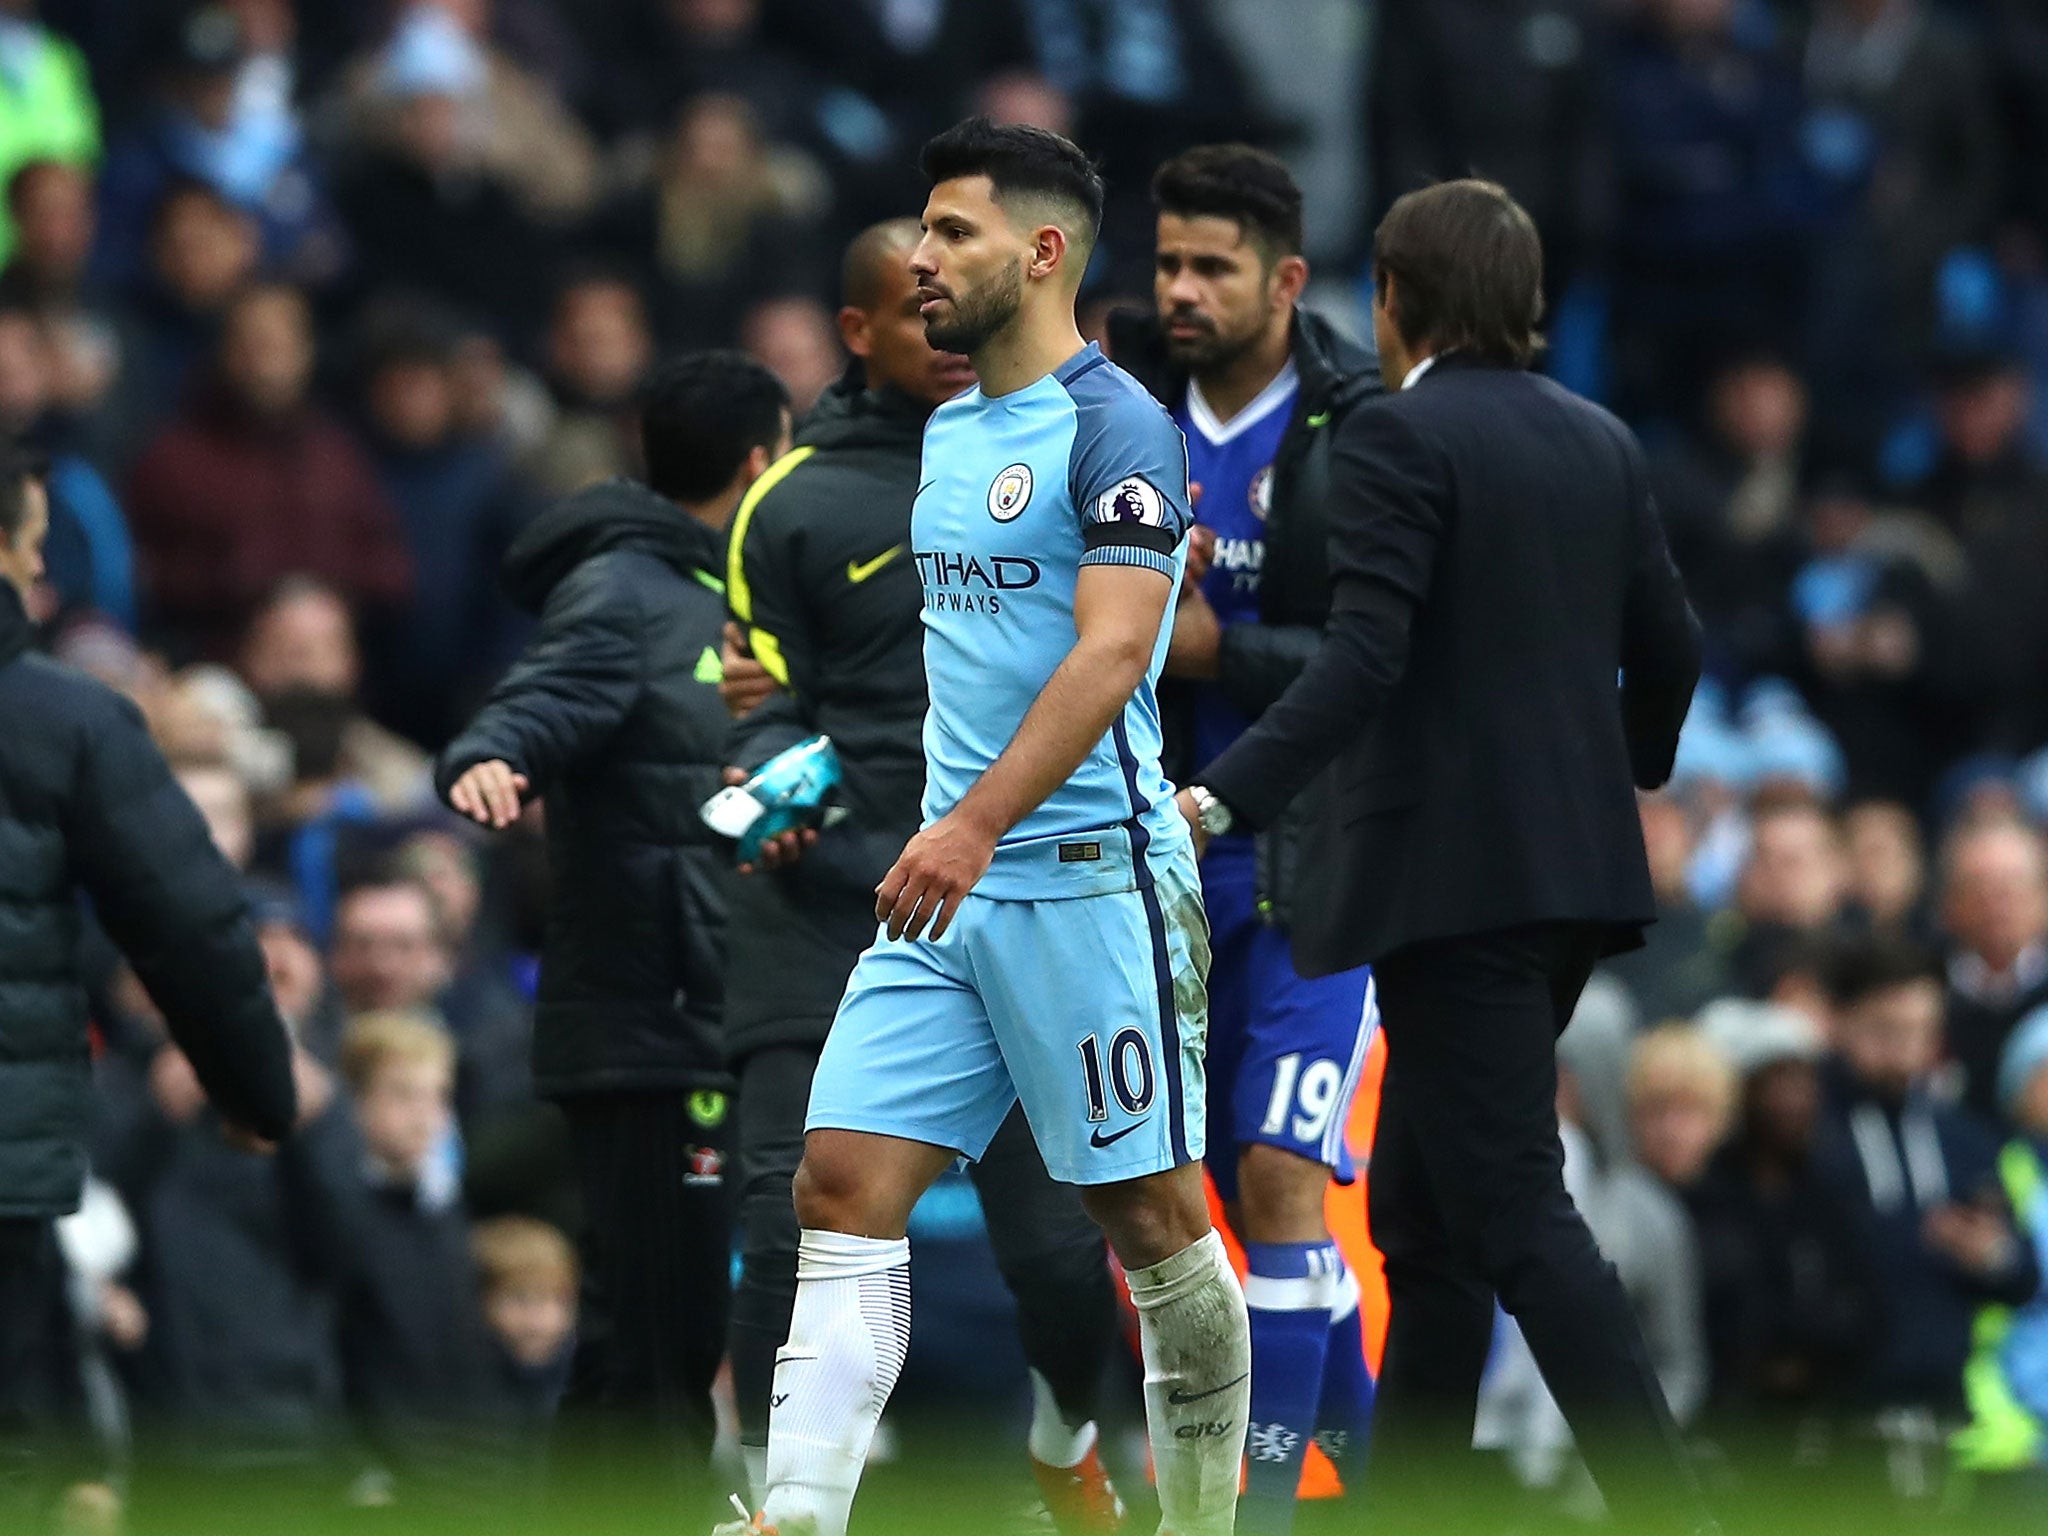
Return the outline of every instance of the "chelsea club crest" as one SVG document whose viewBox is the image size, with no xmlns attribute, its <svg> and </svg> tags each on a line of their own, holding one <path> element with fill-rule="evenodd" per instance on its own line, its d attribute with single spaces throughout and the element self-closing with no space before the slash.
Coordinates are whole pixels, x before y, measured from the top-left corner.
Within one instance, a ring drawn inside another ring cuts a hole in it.
<svg viewBox="0 0 2048 1536">
<path fill-rule="evenodd" d="M 1249 509 L 1260 522 L 1266 521 L 1271 511 L 1273 472 L 1270 464 L 1260 469 L 1251 480 L 1248 493 Z"/>
<path fill-rule="evenodd" d="M 1029 466 L 1023 463 L 1016 463 L 1002 470 L 992 483 L 988 496 L 988 509 L 992 517 L 999 522 L 1007 522 L 1020 515 L 1028 503 L 1033 489 L 1033 477 Z"/>
</svg>

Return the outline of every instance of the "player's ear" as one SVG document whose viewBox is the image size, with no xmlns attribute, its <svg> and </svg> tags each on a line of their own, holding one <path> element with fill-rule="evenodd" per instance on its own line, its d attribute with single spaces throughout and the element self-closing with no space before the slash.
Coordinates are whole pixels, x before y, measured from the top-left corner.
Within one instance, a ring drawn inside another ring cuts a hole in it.
<svg viewBox="0 0 2048 1536">
<path fill-rule="evenodd" d="M 1026 274 L 1028 278 L 1043 279 L 1052 276 L 1067 254 L 1068 244 L 1067 235 L 1056 225 L 1047 224 L 1035 231 L 1032 253 L 1027 263 Z"/>
<path fill-rule="evenodd" d="M 1298 301 L 1309 279 L 1310 271 L 1307 261 L 1301 255 L 1288 255 L 1281 258 L 1274 266 L 1274 297 L 1279 304 L 1289 306 Z"/>
<path fill-rule="evenodd" d="M 841 340 L 848 353 L 854 357 L 866 359 L 871 353 L 870 320 L 866 312 L 852 305 L 846 305 L 839 310 L 836 319 Z"/>
</svg>

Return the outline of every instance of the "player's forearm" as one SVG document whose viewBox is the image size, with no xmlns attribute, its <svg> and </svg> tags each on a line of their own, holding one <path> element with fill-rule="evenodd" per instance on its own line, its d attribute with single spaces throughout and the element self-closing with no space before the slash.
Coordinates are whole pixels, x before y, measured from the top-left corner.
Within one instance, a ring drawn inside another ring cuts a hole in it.
<svg viewBox="0 0 2048 1536">
<path fill-rule="evenodd" d="M 954 812 L 999 839 L 1071 777 L 1108 731 L 1144 678 L 1151 659 L 1151 644 L 1140 636 L 1083 637 L 1050 678 L 1021 723 L 1009 746 L 960 801 Z"/>
</svg>

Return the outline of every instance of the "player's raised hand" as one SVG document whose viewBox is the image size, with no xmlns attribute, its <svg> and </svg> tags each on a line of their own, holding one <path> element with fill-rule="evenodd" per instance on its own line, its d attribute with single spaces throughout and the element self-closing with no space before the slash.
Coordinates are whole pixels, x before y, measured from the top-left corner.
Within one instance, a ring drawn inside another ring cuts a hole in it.
<svg viewBox="0 0 2048 1536">
<path fill-rule="evenodd" d="M 876 917 L 887 924 L 888 937 L 918 939 L 928 927 L 933 942 L 945 935 L 965 898 L 986 872 L 992 860 L 998 836 L 960 817 L 956 811 L 939 819 L 912 839 L 877 889 Z"/>
<path fill-rule="evenodd" d="M 458 812 L 487 827 L 500 830 L 518 820 L 522 810 L 522 797 L 531 784 L 526 776 L 515 771 L 505 761 L 493 759 L 473 765 L 459 777 L 449 791 L 449 803 Z"/>
</svg>

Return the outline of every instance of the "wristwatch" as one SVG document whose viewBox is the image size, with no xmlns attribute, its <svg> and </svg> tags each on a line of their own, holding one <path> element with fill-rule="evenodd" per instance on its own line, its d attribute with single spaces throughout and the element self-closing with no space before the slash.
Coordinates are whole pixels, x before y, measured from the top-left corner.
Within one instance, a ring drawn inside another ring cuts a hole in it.
<svg viewBox="0 0 2048 1536">
<path fill-rule="evenodd" d="M 1206 836 L 1213 837 L 1230 833 L 1235 821 L 1233 813 L 1213 792 L 1203 785 L 1192 785 L 1188 791 L 1195 803 L 1198 823 Z"/>
</svg>

